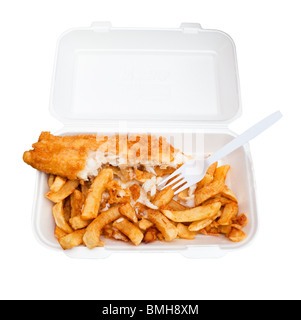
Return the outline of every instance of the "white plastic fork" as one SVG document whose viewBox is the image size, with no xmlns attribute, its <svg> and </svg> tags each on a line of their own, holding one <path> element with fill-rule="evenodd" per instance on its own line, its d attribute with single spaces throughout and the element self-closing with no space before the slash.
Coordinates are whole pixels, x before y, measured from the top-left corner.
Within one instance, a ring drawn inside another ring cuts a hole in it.
<svg viewBox="0 0 301 320">
<path fill-rule="evenodd" d="M 175 195 L 202 180 L 208 169 L 210 165 L 223 158 L 232 152 L 245 144 L 257 136 L 268 128 L 282 117 L 281 111 L 277 111 L 259 122 L 250 128 L 217 151 L 212 155 L 207 158 L 199 160 L 195 159 L 188 161 L 173 173 L 164 179 L 158 184 L 158 188 L 166 184 L 162 189 L 161 190 L 171 185 L 173 190 L 178 189 L 175 191 Z M 174 177 L 174 179 L 167 184 L 165 183 Z"/>
</svg>

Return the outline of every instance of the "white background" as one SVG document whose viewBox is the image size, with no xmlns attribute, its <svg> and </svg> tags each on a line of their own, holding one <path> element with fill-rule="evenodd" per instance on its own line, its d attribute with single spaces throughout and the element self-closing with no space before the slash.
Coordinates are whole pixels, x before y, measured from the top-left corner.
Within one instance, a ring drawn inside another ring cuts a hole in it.
<svg viewBox="0 0 301 320">
<path fill-rule="evenodd" d="M 301 225 L 300 194 L 300 154 L 301 52 L 300 37 L 301 25 L 299 1 L 255 0 L 251 1 L 231 0 L 196 1 L 192 0 L 112 0 L 108 1 L 94 0 L 32 0 L 22 1 L 0 1 L 0 45 L 1 169 L 0 298 L 5 299 L 227 299 L 301 299 L 301 267 L 300 229 Z M 57 131 L 63 125 L 51 116 L 48 109 L 55 48 L 57 39 L 62 32 L 72 27 L 88 27 L 92 21 L 111 21 L 115 27 L 178 27 L 181 22 L 198 22 L 205 28 L 222 30 L 231 35 L 236 45 L 237 50 L 243 109 L 243 115 L 231 125 L 231 129 L 239 133 L 268 114 L 280 109 L 284 115 L 283 119 L 267 132 L 250 143 L 256 175 L 260 227 L 254 242 L 248 247 L 228 254 L 220 259 L 189 260 L 177 254 L 116 254 L 105 260 L 76 260 L 66 257 L 63 252 L 52 251 L 40 245 L 34 237 L 31 227 L 31 211 L 36 171 L 22 162 L 22 155 L 37 139 L 41 131 Z"/>
</svg>

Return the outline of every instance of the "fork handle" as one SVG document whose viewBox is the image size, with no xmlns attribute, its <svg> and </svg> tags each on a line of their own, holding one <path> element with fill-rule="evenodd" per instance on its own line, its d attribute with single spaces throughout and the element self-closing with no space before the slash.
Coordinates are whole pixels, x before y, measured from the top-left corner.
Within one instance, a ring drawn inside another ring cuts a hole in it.
<svg viewBox="0 0 301 320">
<path fill-rule="evenodd" d="M 227 144 L 220 149 L 207 159 L 210 164 L 212 164 L 217 161 L 223 158 L 238 148 L 242 146 L 257 136 L 268 128 L 276 122 L 282 117 L 282 115 L 280 111 L 278 111 L 274 113 L 265 118 L 256 124 L 254 125 L 243 133 L 232 140 Z"/>
</svg>

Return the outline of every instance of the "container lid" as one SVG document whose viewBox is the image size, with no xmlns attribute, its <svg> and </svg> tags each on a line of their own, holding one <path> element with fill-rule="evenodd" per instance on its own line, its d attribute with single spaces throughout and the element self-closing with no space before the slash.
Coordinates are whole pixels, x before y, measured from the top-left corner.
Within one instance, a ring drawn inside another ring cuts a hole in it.
<svg viewBox="0 0 301 320">
<path fill-rule="evenodd" d="M 199 24 L 183 23 L 180 28 L 168 29 L 113 28 L 109 22 L 95 22 L 88 28 L 71 29 L 63 34 L 58 41 L 50 105 L 51 113 L 64 123 L 72 123 L 118 119 L 123 120 L 129 119 L 186 121 L 217 122 L 228 123 L 239 115 L 241 109 L 235 45 L 228 35 L 220 31 L 202 29 Z"/>
</svg>

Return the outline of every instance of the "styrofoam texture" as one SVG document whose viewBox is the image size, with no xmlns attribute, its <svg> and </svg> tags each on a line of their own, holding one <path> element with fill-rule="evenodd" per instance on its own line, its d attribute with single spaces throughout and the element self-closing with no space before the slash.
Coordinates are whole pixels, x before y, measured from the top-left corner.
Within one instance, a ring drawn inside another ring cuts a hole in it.
<svg viewBox="0 0 301 320">
<path fill-rule="evenodd" d="M 192 120 L 211 122 L 229 122 L 240 115 L 241 106 L 235 44 L 226 33 L 216 30 L 203 30 L 199 24 L 182 24 L 180 28 L 166 29 L 113 28 L 109 23 L 94 23 L 91 27 L 71 29 L 63 34 L 59 39 L 57 47 L 50 106 L 51 113 L 64 123 L 81 122 L 89 123 L 105 119 Z"/>
<path fill-rule="evenodd" d="M 233 40 L 223 32 L 215 30 L 203 30 L 199 24 L 185 23 L 175 29 L 112 28 L 110 23 L 96 22 L 91 27 L 72 29 L 64 33 L 59 39 L 56 54 L 50 101 L 50 112 L 65 124 L 64 128 L 55 134 L 61 135 L 91 132 L 106 133 L 121 132 L 140 132 L 168 136 L 177 130 L 177 134 L 192 131 L 204 136 L 205 146 L 198 150 L 200 155 L 214 152 L 236 135 L 225 127 L 241 114 L 241 107 L 238 72 L 235 46 Z M 217 237 L 198 235 L 195 240 L 187 240 L 179 239 L 172 242 L 157 242 L 137 247 L 131 244 L 105 239 L 106 247 L 90 250 L 82 246 L 64 251 L 68 256 L 76 258 L 104 258 L 115 252 L 178 252 L 190 258 L 211 257 L 223 256 L 226 252 L 244 247 L 254 238 L 258 225 L 254 177 L 249 146 L 245 145 L 222 160 L 232 166 L 226 182 L 238 196 L 240 211 L 247 214 L 249 222 L 246 227 L 247 239 L 240 243 L 233 243 L 221 236 Z M 54 235 L 54 223 L 52 215 L 52 203 L 43 196 L 48 190 L 46 173 L 37 172 L 32 225 L 37 239 L 46 247 L 62 251 Z"/>
<path fill-rule="evenodd" d="M 247 238 L 243 242 L 237 243 L 232 242 L 224 236 L 209 236 L 199 235 L 193 240 L 177 239 L 171 242 L 162 242 L 158 241 L 150 244 L 142 244 L 137 247 L 130 243 L 124 243 L 120 241 L 105 239 L 105 247 L 90 250 L 83 246 L 64 251 L 69 256 L 75 258 L 104 258 L 115 252 L 177 252 L 191 258 L 212 257 L 218 257 L 222 256 L 229 251 L 238 249 L 244 247 L 253 240 L 257 230 L 258 224 L 254 178 L 251 158 L 248 145 L 240 148 L 225 158 L 219 164 L 229 164 L 231 167 L 227 177 L 226 184 L 231 188 L 238 198 L 240 213 L 244 212 L 248 218 L 248 223 L 244 230 L 247 234 Z M 49 248 L 62 250 L 54 236 L 54 228 L 55 226 L 52 214 L 53 203 L 43 196 L 48 190 L 47 175 L 38 171 L 37 176 L 35 200 L 33 215 L 33 230 L 38 240 L 44 245 Z M 207 154 L 211 154 L 233 138 L 235 134 L 225 129 L 221 131 L 217 130 L 195 133 L 204 136 L 204 148 L 201 152 Z M 78 133 L 91 133 L 93 129 L 89 128 L 84 131 L 76 131 L 66 128 L 57 133 L 60 135 L 70 135 Z M 167 135 L 166 131 L 161 134 L 158 130 L 157 135 Z M 182 134 L 180 133 L 169 132 L 173 135 Z M 105 134 L 110 134 L 113 132 L 101 132 Z"/>
</svg>

